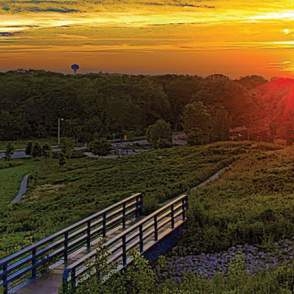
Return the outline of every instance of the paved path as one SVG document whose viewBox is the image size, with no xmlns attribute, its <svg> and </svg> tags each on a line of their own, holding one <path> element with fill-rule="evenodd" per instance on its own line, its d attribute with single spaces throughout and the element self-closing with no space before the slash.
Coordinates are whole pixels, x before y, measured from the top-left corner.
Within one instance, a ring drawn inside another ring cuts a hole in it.
<svg viewBox="0 0 294 294">
<path fill-rule="evenodd" d="M 19 190 L 16 196 L 11 203 L 14 204 L 19 203 L 22 199 L 22 198 L 27 191 L 29 178 L 29 175 L 25 175 L 22 179 Z"/>
</svg>

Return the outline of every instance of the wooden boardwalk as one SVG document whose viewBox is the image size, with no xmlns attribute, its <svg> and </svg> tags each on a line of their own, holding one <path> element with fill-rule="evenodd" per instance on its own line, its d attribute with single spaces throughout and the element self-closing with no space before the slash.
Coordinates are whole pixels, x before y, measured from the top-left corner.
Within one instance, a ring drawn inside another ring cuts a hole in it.
<svg viewBox="0 0 294 294">
<path fill-rule="evenodd" d="M 0 260 L 0 279 L 0 286 L 2 285 L 4 294 L 16 293 L 21 294 L 57 294 L 62 285 L 69 288 L 73 293 L 79 283 L 94 274 L 96 269 L 95 264 L 97 257 L 97 249 L 102 244 L 108 255 L 107 261 L 117 272 L 128 265 L 132 260 L 131 252 L 134 249 L 143 254 L 184 223 L 187 217 L 188 199 L 187 195 L 182 195 L 146 217 L 141 217 L 143 202 L 143 196 L 139 193 L 128 198 L 57 233 L 39 242 L 12 255 Z M 41 272 L 45 267 L 46 273 Z"/>
<path fill-rule="evenodd" d="M 62 283 L 62 279 L 63 273 L 66 267 L 91 251 L 101 238 L 109 239 L 118 234 L 139 218 L 142 213 L 143 203 L 143 197 L 140 193 L 131 196 L 111 206 L 76 223 L 71 226 L 44 239 L 15 253 L 0 260 L 0 294 L 2 286 L 4 294 L 15 293 L 57 293 Z M 47 287 L 46 292 L 39 290 Z"/>
<path fill-rule="evenodd" d="M 104 247 L 108 254 L 108 263 L 113 265 L 115 271 L 119 271 L 129 265 L 132 260 L 132 251 L 135 249 L 142 254 L 146 252 L 155 245 L 161 242 L 164 238 L 183 224 L 187 220 L 188 199 L 187 195 L 181 195 L 161 208 L 137 222 L 116 236 L 105 242 Z M 71 290 L 73 292 L 80 282 L 85 280 L 96 273 L 96 269 L 95 262 L 97 258 L 97 251 L 95 249 L 66 268 L 64 274 L 64 285 L 67 285 Z"/>
</svg>

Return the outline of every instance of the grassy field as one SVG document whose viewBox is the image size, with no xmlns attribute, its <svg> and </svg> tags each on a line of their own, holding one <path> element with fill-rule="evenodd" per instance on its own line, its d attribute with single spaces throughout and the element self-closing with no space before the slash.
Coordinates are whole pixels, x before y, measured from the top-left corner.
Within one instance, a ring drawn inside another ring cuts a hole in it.
<svg viewBox="0 0 294 294">
<path fill-rule="evenodd" d="M 186 254 L 224 250 L 233 245 L 246 243 L 268 245 L 276 240 L 285 239 L 290 239 L 294 237 L 294 147 L 289 147 L 282 150 L 274 151 L 261 151 L 257 153 L 250 153 L 234 162 L 231 169 L 217 181 L 205 187 L 193 192 L 190 198 L 190 219 L 187 231 L 181 242 L 181 253 Z"/>
<path fill-rule="evenodd" d="M 249 152 L 257 153 L 264 149 L 273 149 L 271 145 L 254 146 L 250 143 L 220 143 L 201 147 L 185 147 L 147 152 L 132 157 L 116 159 L 100 159 L 96 160 L 84 159 L 73 159 L 63 168 L 59 168 L 57 161 L 53 160 L 40 163 L 40 167 L 32 180 L 33 185 L 24 202 L 4 210 L 0 217 L 0 246 L 1 256 L 9 253 L 22 246 L 29 244 L 33 241 L 64 227 L 118 200 L 135 192 L 145 192 L 145 205 L 149 211 L 169 199 L 198 184 L 220 169 Z"/>
<path fill-rule="evenodd" d="M 21 180 L 24 175 L 34 172 L 37 167 L 39 163 L 37 161 L 29 160 L 16 160 L 8 162 L 4 160 L 0 160 L 0 210 L 2 210 L 7 207 L 7 206 L 15 196 L 17 191 L 18 191 Z"/>
</svg>

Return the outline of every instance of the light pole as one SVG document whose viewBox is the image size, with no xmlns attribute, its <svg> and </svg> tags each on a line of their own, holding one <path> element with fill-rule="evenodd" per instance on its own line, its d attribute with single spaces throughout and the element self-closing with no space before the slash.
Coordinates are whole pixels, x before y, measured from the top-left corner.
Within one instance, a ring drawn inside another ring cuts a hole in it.
<svg viewBox="0 0 294 294">
<path fill-rule="evenodd" d="M 65 119 L 62 118 L 58 118 L 58 146 L 60 146 L 61 140 L 61 122 Z"/>
</svg>

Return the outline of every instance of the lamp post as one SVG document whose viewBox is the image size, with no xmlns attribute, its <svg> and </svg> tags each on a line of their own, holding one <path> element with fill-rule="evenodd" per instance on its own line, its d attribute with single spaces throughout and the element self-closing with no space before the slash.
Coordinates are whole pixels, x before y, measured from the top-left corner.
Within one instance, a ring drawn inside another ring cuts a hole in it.
<svg viewBox="0 0 294 294">
<path fill-rule="evenodd" d="M 58 146 L 60 146 L 61 140 L 61 122 L 65 119 L 62 118 L 58 118 Z"/>
</svg>

